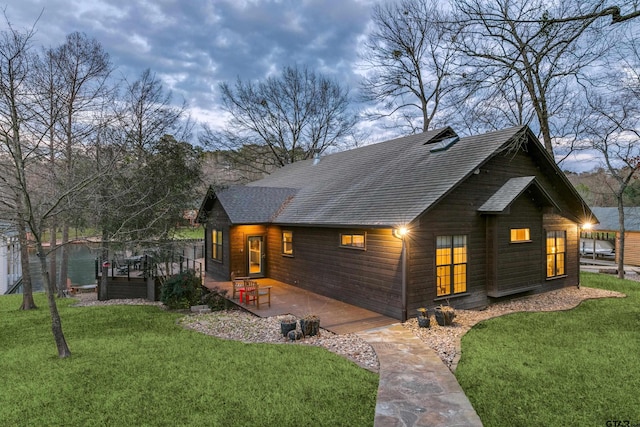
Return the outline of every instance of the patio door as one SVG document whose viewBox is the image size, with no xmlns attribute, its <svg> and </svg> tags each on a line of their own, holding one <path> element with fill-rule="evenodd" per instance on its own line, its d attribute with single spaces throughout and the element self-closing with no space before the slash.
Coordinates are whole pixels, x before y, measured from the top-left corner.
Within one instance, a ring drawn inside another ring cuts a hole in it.
<svg viewBox="0 0 640 427">
<path fill-rule="evenodd" d="M 264 245 L 263 236 L 249 236 L 247 241 L 248 267 L 249 276 L 254 277 L 259 277 L 264 276 Z"/>
</svg>

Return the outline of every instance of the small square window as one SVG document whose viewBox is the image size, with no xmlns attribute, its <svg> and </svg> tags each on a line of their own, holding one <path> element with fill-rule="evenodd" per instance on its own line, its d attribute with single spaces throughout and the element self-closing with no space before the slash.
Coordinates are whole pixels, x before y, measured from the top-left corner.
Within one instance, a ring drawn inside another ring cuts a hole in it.
<svg viewBox="0 0 640 427">
<path fill-rule="evenodd" d="M 340 246 L 342 247 L 360 249 L 365 249 L 366 235 L 361 233 L 350 233 L 348 234 L 344 233 L 340 235 Z"/>
<path fill-rule="evenodd" d="M 530 238 L 530 229 L 528 228 L 521 228 L 517 229 L 511 229 L 510 232 L 510 241 L 513 242 L 527 242 L 531 241 Z"/>
</svg>

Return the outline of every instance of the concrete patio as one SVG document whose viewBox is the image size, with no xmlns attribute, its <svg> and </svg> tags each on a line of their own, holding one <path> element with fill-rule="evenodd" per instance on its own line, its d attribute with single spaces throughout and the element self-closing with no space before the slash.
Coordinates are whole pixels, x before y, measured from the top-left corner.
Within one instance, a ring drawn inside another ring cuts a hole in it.
<svg viewBox="0 0 640 427">
<path fill-rule="evenodd" d="M 246 310 L 261 317 L 269 317 L 279 315 L 290 314 L 300 317 L 309 314 L 314 314 L 320 317 L 322 328 L 338 334 L 354 333 L 397 323 L 397 320 L 374 312 L 307 291 L 278 281 L 266 278 L 256 280 L 260 286 L 271 286 L 271 307 L 261 303 L 259 310 L 254 304 L 241 304 L 238 299 L 231 299 L 233 290 L 231 281 L 216 281 L 206 277 L 204 283 L 207 288 L 217 287 L 228 291 L 227 297 L 234 303 Z"/>
</svg>

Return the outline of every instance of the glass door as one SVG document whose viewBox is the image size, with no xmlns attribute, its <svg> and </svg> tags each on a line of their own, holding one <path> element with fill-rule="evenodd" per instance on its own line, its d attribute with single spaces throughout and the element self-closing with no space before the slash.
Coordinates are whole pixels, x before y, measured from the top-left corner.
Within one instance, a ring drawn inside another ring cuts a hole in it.
<svg viewBox="0 0 640 427">
<path fill-rule="evenodd" d="M 249 236 L 247 244 L 248 248 L 248 271 L 250 276 L 264 276 L 264 244 L 262 236 Z"/>
</svg>

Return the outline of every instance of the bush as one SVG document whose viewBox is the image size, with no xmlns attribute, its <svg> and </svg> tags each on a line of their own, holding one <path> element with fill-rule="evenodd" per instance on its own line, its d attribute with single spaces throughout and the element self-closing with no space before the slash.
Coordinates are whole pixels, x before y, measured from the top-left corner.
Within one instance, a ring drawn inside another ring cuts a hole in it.
<svg viewBox="0 0 640 427">
<path fill-rule="evenodd" d="M 221 311 L 227 309 L 228 302 L 226 298 L 228 292 L 226 289 L 222 289 L 215 287 L 211 289 L 206 291 L 202 298 L 203 303 L 208 305 L 212 311 Z"/>
<path fill-rule="evenodd" d="M 199 305 L 201 298 L 201 280 L 196 275 L 194 270 L 189 270 L 169 277 L 164 283 L 161 288 L 161 294 L 160 299 L 165 305 L 171 309 L 186 309 L 193 305 Z"/>
</svg>

